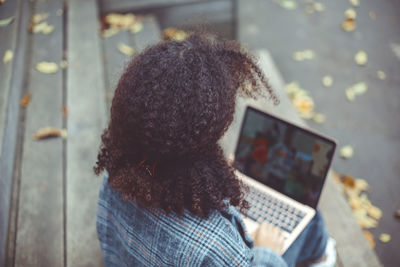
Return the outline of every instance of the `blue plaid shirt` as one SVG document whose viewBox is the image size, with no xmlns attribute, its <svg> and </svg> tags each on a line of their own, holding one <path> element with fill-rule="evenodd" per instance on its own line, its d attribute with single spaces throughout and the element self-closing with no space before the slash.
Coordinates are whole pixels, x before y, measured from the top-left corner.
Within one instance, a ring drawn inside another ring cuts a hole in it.
<svg viewBox="0 0 400 267">
<path fill-rule="evenodd" d="M 187 212 L 181 217 L 171 214 L 167 215 L 159 211 L 141 208 L 135 203 L 131 201 L 124 202 L 120 194 L 114 191 L 107 183 L 107 174 L 100 190 L 97 217 L 97 231 L 106 266 L 116 266 L 120 267 L 133 266 L 287 266 L 284 260 L 276 253 L 265 247 L 254 247 L 252 239 L 247 233 L 239 213 L 232 205 L 224 212 L 213 211 L 206 220 L 196 217 Z"/>
</svg>

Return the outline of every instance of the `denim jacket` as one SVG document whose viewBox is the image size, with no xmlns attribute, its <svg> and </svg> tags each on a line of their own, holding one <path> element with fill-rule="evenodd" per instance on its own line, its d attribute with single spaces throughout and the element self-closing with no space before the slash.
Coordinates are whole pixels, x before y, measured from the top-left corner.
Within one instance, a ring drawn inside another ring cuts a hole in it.
<svg viewBox="0 0 400 267">
<path fill-rule="evenodd" d="M 248 234 L 239 213 L 234 207 L 230 206 L 223 212 L 213 211 L 207 219 L 202 219 L 187 212 L 181 217 L 174 214 L 166 214 L 154 209 L 147 209 L 140 207 L 133 201 L 124 201 L 119 193 L 114 191 L 108 184 L 107 173 L 100 189 L 97 216 L 97 232 L 106 266 L 116 266 L 120 267 L 135 266 L 287 266 L 284 260 L 276 253 L 265 247 L 254 247 L 252 239 Z"/>
</svg>

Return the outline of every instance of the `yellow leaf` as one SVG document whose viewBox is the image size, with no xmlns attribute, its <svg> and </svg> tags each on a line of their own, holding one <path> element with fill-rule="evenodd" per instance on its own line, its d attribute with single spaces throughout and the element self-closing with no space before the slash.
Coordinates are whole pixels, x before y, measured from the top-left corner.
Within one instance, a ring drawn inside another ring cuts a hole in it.
<svg viewBox="0 0 400 267">
<path fill-rule="evenodd" d="M 32 18 L 32 23 L 36 24 L 43 20 L 47 19 L 49 15 L 48 13 L 37 13 L 39 14 L 35 14 Z"/>
<path fill-rule="evenodd" d="M 317 2 L 315 2 L 314 5 L 314 9 L 317 11 L 321 12 L 325 10 L 325 8 L 324 4 Z"/>
<path fill-rule="evenodd" d="M 340 149 L 340 153 L 341 157 L 345 158 L 348 159 L 346 158 L 351 158 L 353 156 L 354 152 L 354 150 L 352 146 L 348 145 L 345 146 Z"/>
<path fill-rule="evenodd" d="M 308 49 L 307 50 L 299 51 L 295 52 L 293 55 L 293 59 L 297 61 L 310 60 L 314 58 L 314 52 L 312 50 Z"/>
<path fill-rule="evenodd" d="M 121 43 L 118 46 L 119 51 L 124 54 L 130 56 L 132 56 L 135 52 L 134 48 L 131 47 L 125 44 Z"/>
<path fill-rule="evenodd" d="M 139 32 L 143 29 L 143 23 L 139 21 L 135 23 L 130 27 L 131 34 L 132 33 L 133 34 L 135 34 Z"/>
<path fill-rule="evenodd" d="M 389 234 L 383 233 L 379 236 L 379 238 L 381 242 L 386 243 L 390 241 L 391 240 L 391 236 Z"/>
<path fill-rule="evenodd" d="M 350 0 L 351 5 L 355 6 L 353 7 L 358 7 L 360 5 L 359 0 Z"/>
<path fill-rule="evenodd" d="M 34 33 L 40 33 L 40 32 L 47 35 L 53 32 L 55 27 L 52 25 L 50 25 L 46 22 L 42 22 L 38 24 L 36 24 L 34 25 L 32 31 Z"/>
<path fill-rule="evenodd" d="M 323 77 L 322 82 L 325 87 L 329 87 L 333 84 L 333 80 L 331 76 L 329 76 L 327 75 Z"/>
<path fill-rule="evenodd" d="M 386 79 L 386 74 L 382 71 L 377 71 L 377 75 L 379 79 L 384 80 Z"/>
<path fill-rule="evenodd" d="M 13 56 L 13 52 L 10 50 L 6 50 L 3 57 L 3 63 L 5 64 L 12 60 Z"/>
<path fill-rule="evenodd" d="M 368 58 L 367 53 L 365 51 L 361 50 L 357 52 L 354 58 L 355 62 L 359 65 L 361 66 L 365 66 L 367 64 Z"/>
<path fill-rule="evenodd" d="M 33 136 L 35 140 L 46 139 L 44 138 L 55 137 L 60 137 L 64 139 L 66 139 L 67 135 L 67 133 L 65 129 L 61 129 L 53 127 L 48 126 L 40 129 L 35 132 Z"/>
<path fill-rule="evenodd" d="M 297 8 L 297 3 L 295 1 L 291 0 L 280 0 L 279 3 L 282 8 L 289 10 L 293 10 Z"/>
<path fill-rule="evenodd" d="M 63 69 L 65 69 L 68 65 L 67 61 L 66 60 L 62 60 L 60 63 L 60 67 Z"/>
<path fill-rule="evenodd" d="M 356 11 L 354 9 L 350 8 L 346 10 L 345 13 L 344 12 L 346 18 L 353 19 L 353 21 L 356 17 Z"/>
<path fill-rule="evenodd" d="M 57 64 L 53 62 L 48 62 L 44 61 L 42 62 L 41 62 L 36 65 L 36 69 L 41 72 L 44 73 L 48 74 L 55 73 L 58 71 L 58 66 Z"/>
<path fill-rule="evenodd" d="M 350 18 L 345 18 L 347 19 L 343 20 L 341 25 L 344 31 L 349 32 L 354 31 L 356 27 L 356 23 L 354 19 Z"/>
<path fill-rule="evenodd" d="M 368 230 L 363 230 L 363 233 L 369 244 L 372 249 L 375 247 L 375 243 L 374 238 L 371 232 L 367 231 Z"/>
<path fill-rule="evenodd" d="M 11 17 L 4 19 L 0 20 L 0 27 L 3 27 L 8 25 L 12 23 L 11 22 L 15 19 L 14 18 L 12 15 Z"/>
<path fill-rule="evenodd" d="M 185 31 L 177 29 L 177 28 L 170 27 L 163 30 L 162 35 L 163 40 L 172 40 L 181 41 L 185 40 L 188 36 L 188 32 L 187 34 Z"/>
<path fill-rule="evenodd" d="M 313 118 L 314 122 L 318 123 L 322 123 L 324 122 L 326 118 L 324 117 L 326 116 L 320 113 L 315 113 L 313 116 Z"/>
<path fill-rule="evenodd" d="M 102 37 L 104 38 L 108 38 L 116 34 L 120 31 L 120 29 L 116 27 L 111 27 L 107 29 L 102 32 Z"/>
<path fill-rule="evenodd" d="M 370 216 L 375 219 L 378 220 L 382 217 L 382 212 L 378 207 L 371 205 L 368 209 L 367 207 L 367 211 L 369 215 Z"/>
</svg>

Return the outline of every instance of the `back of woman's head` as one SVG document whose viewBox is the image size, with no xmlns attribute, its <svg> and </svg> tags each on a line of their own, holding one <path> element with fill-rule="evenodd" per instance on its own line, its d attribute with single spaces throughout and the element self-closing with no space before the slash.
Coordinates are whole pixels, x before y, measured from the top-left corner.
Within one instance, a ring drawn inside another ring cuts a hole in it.
<svg viewBox="0 0 400 267">
<path fill-rule="evenodd" d="M 164 41 L 148 48 L 133 59 L 122 76 L 115 91 L 111 109 L 111 120 L 102 137 L 102 143 L 95 168 L 97 174 L 104 170 L 109 171 L 109 184 L 127 199 L 133 200 L 145 207 L 150 207 L 180 214 L 186 209 L 196 215 L 206 217 L 212 209 L 222 210 L 228 202 L 232 205 L 242 208 L 246 206 L 241 189 L 241 185 L 235 176 L 232 168 L 227 163 L 217 142 L 221 138 L 232 122 L 235 108 L 235 99 L 238 92 L 244 95 L 254 97 L 263 92 L 262 88 L 266 89 L 272 98 L 276 99 L 252 56 L 242 50 L 235 41 L 223 42 L 198 34 L 193 34 L 183 41 Z"/>
</svg>

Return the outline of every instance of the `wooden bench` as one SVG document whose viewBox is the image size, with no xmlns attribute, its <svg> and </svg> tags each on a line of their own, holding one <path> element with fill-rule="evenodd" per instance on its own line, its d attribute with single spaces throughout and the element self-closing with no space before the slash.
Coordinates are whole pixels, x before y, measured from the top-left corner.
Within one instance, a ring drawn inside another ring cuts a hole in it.
<svg viewBox="0 0 400 267">
<path fill-rule="evenodd" d="M 129 57 L 122 54 L 117 50 L 117 45 L 122 42 L 140 51 L 146 46 L 158 41 L 160 30 L 154 16 L 147 16 L 144 20 L 144 30 L 137 35 L 121 32 L 113 37 L 101 39 L 99 32 L 98 17 L 100 13 L 97 2 L 93 0 L 82 1 L 71 0 L 66 11 L 62 0 L 48 2 L 6 1 L 5 9 L 16 13 L 14 23 L 7 27 L 11 37 L 8 44 L 15 52 L 12 64 L 0 66 L 0 72 L 6 79 L 0 79 L 0 146 L 1 150 L 0 209 L 0 266 L 104 266 L 95 229 L 95 217 L 98 189 L 102 179 L 93 174 L 92 167 L 95 162 L 101 133 L 106 124 L 107 113 L 114 88 Z M 376 256 L 369 248 L 351 214 L 349 207 L 332 179 L 328 178 L 320 205 L 332 236 L 337 239 L 339 258 L 337 266 L 380 266 Z M 271 85 L 280 95 L 281 105 L 273 108 L 267 100 L 252 101 L 239 99 L 234 123 L 221 142 L 227 155 L 232 153 L 245 104 L 251 104 L 303 125 L 305 124 L 297 115 L 283 91 L 283 81 L 267 51 L 259 51 L 260 64 L 270 80 Z M 50 12 L 48 22 L 57 28 L 51 35 L 31 35 L 26 32 L 32 12 Z M 39 128 L 47 125 L 68 129 L 68 139 L 31 140 L 33 133 Z M 68 61 L 68 69 L 60 69 L 56 74 L 43 74 L 34 69 L 39 61 L 59 62 L 64 59 Z M 19 101 L 27 91 L 33 95 L 27 108 L 20 108 Z M 67 117 L 62 113 L 65 105 L 68 109 Z M 0 35 L 5 31 L 0 27 Z"/>
</svg>

